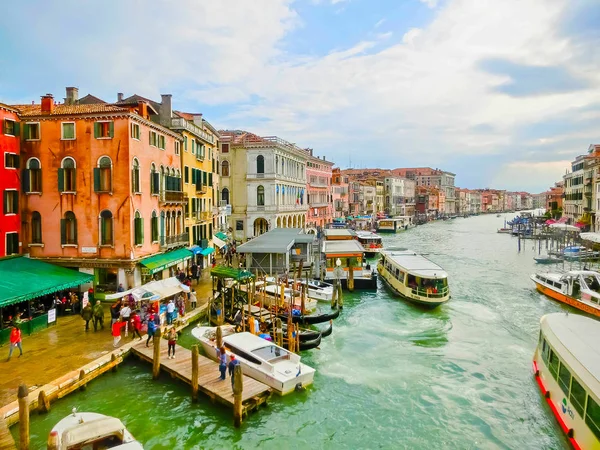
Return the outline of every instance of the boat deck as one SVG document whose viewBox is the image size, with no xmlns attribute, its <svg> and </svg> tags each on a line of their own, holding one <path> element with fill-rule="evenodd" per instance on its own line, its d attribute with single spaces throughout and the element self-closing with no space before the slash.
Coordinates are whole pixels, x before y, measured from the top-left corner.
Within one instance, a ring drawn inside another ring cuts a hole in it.
<svg viewBox="0 0 600 450">
<path fill-rule="evenodd" d="M 198 390 L 208 396 L 213 402 L 217 402 L 231 408 L 235 405 L 230 379 L 221 380 L 218 368 L 218 363 L 199 354 Z M 168 345 L 166 339 L 161 339 L 161 349 L 160 362 L 161 370 L 169 373 L 172 377 L 180 379 L 187 384 L 191 385 L 192 369 L 192 351 L 177 345 L 175 359 L 168 359 Z M 267 401 L 271 394 L 271 390 L 268 386 L 249 377 L 244 374 L 243 379 L 242 407 L 244 415 Z M 153 346 L 147 347 L 143 342 L 131 348 L 134 354 L 149 362 L 153 362 Z"/>
</svg>

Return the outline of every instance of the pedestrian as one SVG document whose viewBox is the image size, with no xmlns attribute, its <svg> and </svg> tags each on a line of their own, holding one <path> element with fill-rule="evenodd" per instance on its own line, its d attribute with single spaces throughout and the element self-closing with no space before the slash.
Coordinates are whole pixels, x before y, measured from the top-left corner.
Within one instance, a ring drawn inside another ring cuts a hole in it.
<svg viewBox="0 0 600 450">
<path fill-rule="evenodd" d="M 122 327 L 125 325 L 124 321 L 123 323 L 119 317 L 112 325 L 113 347 L 117 347 L 121 339 L 121 331 Z"/>
<path fill-rule="evenodd" d="M 195 290 L 191 290 L 190 295 L 190 297 L 191 309 L 195 309 L 197 306 L 197 299 L 196 295 Z"/>
<path fill-rule="evenodd" d="M 173 301 L 173 299 L 170 299 L 168 304 L 167 305 L 167 324 L 170 325 L 172 324 L 174 317 L 175 305 Z"/>
<path fill-rule="evenodd" d="M 171 327 L 167 335 L 168 343 L 168 359 L 174 359 L 175 357 L 175 347 L 178 336 L 175 327 Z M 171 352 L 172 350 L 172 354 L 171 356 Z"/>
<path fill-rule="evenodd" d="M 128 334 L 128 325 L 130 320 L 131 310 L 131 309 L 128 304 L 125 304 L 121 309 L 119 314 L 120 314 L 121 321 L 124 322 L 125 330 L 125 336 L 129 335 Z"/>
<path fill-rule="evenodd" d="M 81 313 L 82 318 L 85 322 L 85 332 L 89 331 L 89 323 L 92 318 L 93 314 L 92 308 L 90 303 L 88 301 L 88 303 L 83 309 Z"/>
<path fill-rule="evenodd" d="M 121 304 L 121 299 L 119 299 L 110 307 L 111 319 L 111 328 L 118 319 L 119 319 L 120 315 Z"/>
<path fill-rule="evenodd" d="M 7 360 L 8 361 L 10 360 L 13 351 L 15 347 L 19 347 L 20 353 L 19 358 L 23 353 L 21 341 L 21 331 L 17 326 L 13 324 L 10 334 L 10 345 L 9 354 Z"/>
<path fill-rule="evenodd" d="M 146 347 L 150 346 L 149 345 L 150 339 L 152 339 L 154 343 L 154 337 L 157 327 L 157 326 L 154 320 L 154 315 L 151 315 L 148 321 L 147 328 L 147 338 Z"/>
<path fill-rule="evenodd" d="M 224 380 L 226 379 L 227 363 L 227 356 L 226 352 L 225 347 L 221 347 L 220 349 L 217 349 L 217 354 L 219 361 L 220 380 Z"/>
<path fill-rule="evenodd" d="M 191 267 L 191 277 L 196 280 L 196 284 L 198 281 L 198 266 L 194 263 Z"/>
<path fill-rule="evenodd" d="M 136 333 L 139 338 L 139 340 L 143 340 L 142 339 L 140 332 L 142 325 L 140 316 L 138 315 L 136 311 L 134 311 L 131 316 L 132 330 L 132 340 L 135 339 Z"/>
<path fill-rule="evenodd" d="M 74 314 L 80 313 L 80 309 L 81 304 L 78 296 L 76 292 L 71 292 L 70 295 L 71 307 Z"/>
<path fill-rule="evenodd" d="M 97 300 L 96 303 L 93 308 L 93 321 L 94 331 L 97 331 L 98 325 L 99 324 L 102 330 L 104 328 L 103 324 L 104 320 L 104 312 L 100 300 Z"/>
<path fill-rule="evenodd" d="M 55 295 L 55 297 L 53 303 L 54 308 L 57 310 L 57 315 L 62 315 L 62 303 L 58 295 Z"/>
<path fill-rule="evenodd" d="M 236 366 L 240 364 L 240 362 L 236 359 L 234 354 L 230 354 L 230 361 L 228 365 L 229 373 L 229 374 L 231 378 L 232 391 L 234 387 L 235 378 L 235 374 L 234 370 Z"/>
<path fill-rule="evenodd" d="M 125 290 L 122 284 L 123 283 L 119 283 L 119 285 L 117 289 L 117 292 L 124 292 Z"/>
</svg>

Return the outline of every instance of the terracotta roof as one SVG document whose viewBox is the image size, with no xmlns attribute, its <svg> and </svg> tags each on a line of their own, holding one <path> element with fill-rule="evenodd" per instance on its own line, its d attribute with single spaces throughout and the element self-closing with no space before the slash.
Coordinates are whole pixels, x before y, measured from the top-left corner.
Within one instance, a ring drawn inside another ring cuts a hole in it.
<svg viewBox="0 0 600 450">
<path fill-rule="evenodd" d="M 0 103 L 0 108 L 2 108 L 16 113 L 17 111 L 17 110 L 14 106 L 10 106 L 3 103 Z"/>
<path fill-rule="evenodd" d="M 136 105 L 140 101 L 148 102 L 157 113 L 160 109 L 161 103 L 152 100 L 136 94 L 126 98 L 119 102 L 116 102 L 115 105 Z"/>
<path fill-rule="evenodd" d="M 178 111 L 173 111 L 174 113 L 175 114 L 189 121 L 193 121 L 194 117 L 194 115 L 198 115 L 196 114 Z"/>
<path fill-rule="evenodd" d="M 58 104 L 54 106 L 52 114 L 42 113 L 40 104 L 34 104 L 32 105 L 14 105 L 11 107 L 18 109 L 21 116 L 25 117 L 30 116 L 53 115 L 51 116 L 63 115 L 86 114 L 119 112 L 128 113 L 129 109 L 107 104 L 95 104 L 73 105 Z"/>
</svg>

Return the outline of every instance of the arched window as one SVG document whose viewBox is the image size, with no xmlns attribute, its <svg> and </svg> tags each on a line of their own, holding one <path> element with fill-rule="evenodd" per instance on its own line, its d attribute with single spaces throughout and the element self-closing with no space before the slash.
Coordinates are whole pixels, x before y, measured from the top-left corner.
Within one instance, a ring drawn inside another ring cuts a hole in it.
<svg viewBox="0 0 600 450">
<path fill-rule="evenodd" d="M 67 211 L 64 215 L 63 219 L 61 219 L 61 245 L 77 245 L 77 221 L 75 216 L 72 211 Z"/>
<path fill-rule="evenodd" d="M 152 211 L 151 222 L 151 236 L 152 242 L 157 242 L 158 240 L 158 217 L 156 211 Z"/>
<path fill-rule="evenodd" d="M 227 160 L 223 160 L 221 164 L 221 175 L 224 176 L 229 176 L 229 163 Z"/>
<path fill-rule="evenodd" d="M 139 162 L 137 158 L 133 158 L 132 169 L 132 192 L 135 193 L 141 193 L 140 172 L 140 167 Z"/>
<path fill-rule="evenodd" d="M 113 245 L 113 237 L 114 233 L 113 226 L 113 217 L 112 213 L 108 210 L 103 210 L 100 214 L 100 245 L 105 246 L 109 246 Z"/>
<path fill-rule="evenodd" d="M 221 192 L 221 199 L 224 204 L 225 202 L 225 205 L 229 204 L 229 192 L 228 188 L 223 188 Z"/>
<path fill-rule="evenodd" d="M 157 172 L 156 167 L 154 163 L 152 163 L 151 168 L 150 180 L 151 192 L 152 195 L 158 195 L 160 190 L 160 174 Z"/>
<path fill-rule="evenodd" d="M 31 218 L 31 244 L 42 244 L 42 231 L 41 216 L 39 212 L 33 211 Z"/>
<path fill-rule="evenodd" d="M 108 156 L 104 156 L 99 159 L 98 163 L 98 167 L 94 168 L 94 191 L 100 193 L 106 192 L 107 193 L 112 192 L 112 161 Z"/>
<path fill-rule="evenodd" d="M 26 164 L 26 169 L 23 173 L 22 185 L 24 193 L 42 193 L 42 181 L 41 164 L 38 158 L 30 158 Z"/>
<path fill-rule="evenodd" d="M 76 166 L 75 161 L 72 157 L 67 157 L 62 160 L 61 167 L 58 171 L 58 188 L 59 192 L 76 192 Z"/>
<path fill-rule="evenodd" d="M 135 211 L 134 222 L 134 237 L 135 245 L 142 245 L 144 240 L 144 234 L 143 219 L 139 211 Z"/>
<path fill-rule="evenodd" d="M 265 202 L 264 187 L 261 185 L 257 187 L 257 205 L 260 206 L 264 206 L 265 204 Z"/>
<path fill-rule="evenodd" d="M 264 167 L 264 157 L 263 155 L 259 155 L 257 158 L 257 173 L 262 174 L 266 173 L 265 172 Z"/>
</svg>

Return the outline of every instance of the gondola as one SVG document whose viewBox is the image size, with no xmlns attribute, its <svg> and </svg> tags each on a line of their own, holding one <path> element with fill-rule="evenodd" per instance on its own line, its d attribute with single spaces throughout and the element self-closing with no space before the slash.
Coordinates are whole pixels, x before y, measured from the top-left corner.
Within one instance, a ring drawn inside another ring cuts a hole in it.
<svg viewBox="0 0 600 450">
<path fill-rule="evenodd" d="M 326 337 L 331 335 L 333 327 L 331 319 L 330 324 L 328 328 L 323 331 L 316 330 L 303 328 L 300 328 L 300 343 L 304 342 L 313 341 L 321 337 Z M 282 329 L 284 336 L 287 336 L 287 324 L 283 324 Z M 266 323 L 271 327 L 270 321 Z"/>
<path fill-rule="evenodd" d="M 332 320 L 338 317 L 341 309 L 337 308 L 330 313 L 315 314 L 307 315 L 292 315 L 292 322 L 295 323 L 307 325 L 322 323 Z M 281 319 L 287 321 L 288 317 L 288 313 L 279 313 L 278 316 Z"/>
<path fill-rule="evenodd" d="M 316 339 L 309 341 L 303 341 L 301 340 L 299 344 L 299 350 L 302 351 L 308 350 L 316 348 L 320 345 L 321 341 L 321 336 L 319 333 L 319 335 Z"/>
</svg>

